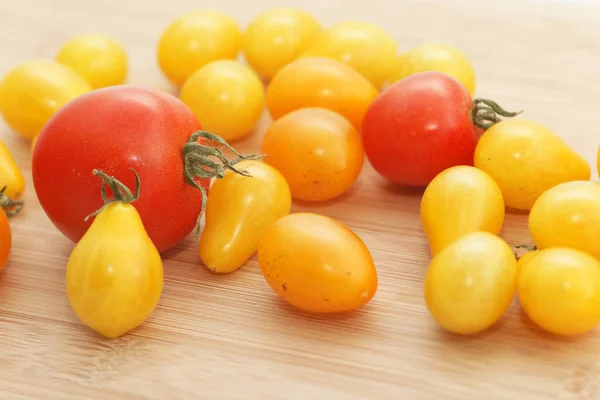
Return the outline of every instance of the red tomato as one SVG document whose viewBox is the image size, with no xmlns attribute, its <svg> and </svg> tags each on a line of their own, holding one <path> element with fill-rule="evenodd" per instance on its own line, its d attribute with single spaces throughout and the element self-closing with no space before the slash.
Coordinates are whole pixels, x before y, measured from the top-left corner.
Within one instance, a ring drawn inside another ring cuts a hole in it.
<svg viewBox="0 0 600 400">
<path fill-rule="evenodd" d="M 486 101 L 481 106 L 480 112 L 473 110 L 479 121 L 477 127 L 471 117 L 471 111 L 474 107 L 470 94 L 463 85 L 453 78 L 443 73 L 430 71 L 412 75 L 395 83 L 377 97 L 366 112 L 362 125 L 362 134 L 366 156 L 376 171 L 387 179 L 395 183 L 412 186 L 427 186 L 434 177 L 447 168 L 458 165 L 472 165 L 476 145 L 484 127 L 495 121 L 495 112 L 508 117 L 516 115 L 503 110 L 493 102 Z"/>
<path fill-rule="evenodd" d="M 131 188 L 136 186 L 130 167 L 137 172 L 141 182 L 139 199 L 133 203 L 137 210 L 151 239 L 161 253 L 181 242 L 194 229 L 199 214 L 203 209 L 201 191 L 187 182 L 184 176 L 184 158 L 181 150 L 192 134 L 201 128 L 195 116 L 186 105 L 174 96 L 146 88 L 125 85 L 104 88 L 82 95 L 61 108 L 39 134 L 34 151 L 32 169 L 34 186 L 41 205 L 51 221 L 66 237 L 77 243 L 92 222 L 83 220 L 103 205 L 100 182 L 92 173 L 93 169 L 99 169 Z M 209 178 L 193 180 L 208 192 Z"/>
</svg>

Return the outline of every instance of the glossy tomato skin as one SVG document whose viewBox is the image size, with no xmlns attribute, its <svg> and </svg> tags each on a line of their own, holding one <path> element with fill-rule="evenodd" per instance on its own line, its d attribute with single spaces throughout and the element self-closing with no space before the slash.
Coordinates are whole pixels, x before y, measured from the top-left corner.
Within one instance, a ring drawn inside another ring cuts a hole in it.
<svg viewBox="0 0 600 400">
<path fill-rule="evenodd" d="M 463 85 L 453 78 L 443 73 L 429 71 L 410 76 L 395 83 L 377 97 L 367 110 L 362 123 L 362 136 L 366 155 L 375 170 L 384 177 L 394 183 L 410 186 L 427 186 L 434 177 L 447 168 L 458 165 L 473 165 L 473 155 L 481 130 L 473 125 L 470 115 L 472 100 L 468 92 Z"/>
<path fill-rule="evenodd" d="M 184 239 L 193 229 L 201 209 L 201 192 L 184 181 L 182 147 L 193 132 L 200 129 L 200 124 L 188 107 L 174 96 L 142 87 L 128 86 L 113 86 L 88 93 L 63 107 L 48 123 L 38 137 L 33 155 L 32 165 L 33 181 L 40 203 L 50 220 L 67 237 L 76 243 L 83 235 L 94 218 L 85 222 L 84 217 L 102 207 L 101 184 L 92 173 L 93 169 L 100 169 L 110 176 L 114 176 L 128 187 L 135 188 L 135 180 L 130 168 L 134 168 L 140 177 L 140 197 L 133 204 L 138 211 L 150 237 L 160 253 L 170 249 Z M 198 180 L 199 184 L 208 189 L 209 180 Z"/>
</svg>

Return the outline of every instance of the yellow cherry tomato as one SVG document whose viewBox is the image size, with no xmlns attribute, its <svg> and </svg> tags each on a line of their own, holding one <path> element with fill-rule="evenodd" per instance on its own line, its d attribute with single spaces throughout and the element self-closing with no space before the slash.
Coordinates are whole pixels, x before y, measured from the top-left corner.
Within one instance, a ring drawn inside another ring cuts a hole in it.
<svg viewBox="0 0 600 400">
<path fill-rule="evenodd" d="M 126 51 L 118 41 L 109 36 L 101 34 L 87 34 L 77 36 L 69 40 L 62 46 L 56 56 L 56 60 L 60 63 L 70 67 L 81 75 L 94 89 L 116 85 L 123 84 L 126 78 L 128 71 L 128 63 Z"/>
<path fill-rule="evenodd" d="M 180 93 L 180 99 L 193 111 L 203 128 L 220 136 L 227 141 L 237 140 L 251 133 L 261 116 L 264 109 L 265 97 L 263 84 L 255 73 L 242 63 L 234 60 L 218 60 L 209 63 L 199 69 L 190 76 L 183 86 Z"/>
<path fill-rule="evenodd" d="M 9 71 L 0 83 L 0 113 L 10 128 L 27 139 L 31 139 L 36 136 L 50 118 L 66 103 L 83 94 L 92 90 L 91 86 L 78 74 L 70 68 L 52 60 L 33 60 L 20 65 Z"/>
<path fill-rule="evenodd" d="M 498 184 L 503 194 L 505 204 L 513 209 L 529 210 L 540 195 L 547 190 L 561 183 L 576 180 L 589 180 L 591 176 L 591 169 L 589 163 L 572 149 L 567 143 L 551 130 L 541 124 L 531 121 L 519 119 L 513 119 L 500 122 L 489 128 L 481 137 L 476 147 L 474 158 L 474 166 L 488 173 Z"/>
<path fill-rule="evenodd" d="M 348 190 L 358 177 L 363 166 L 364 154 L 359 133 L 344 117 L 330 110 L 322 108 L 303 108 L 291 112 L 276 120 L 268 129 L 263 139 L 262 152 L 267 155 L 265 162 L 277 168 L 289 183 L 293 197 L 308 201 L 321 201 L 334 198 Z"/>
<path fill-rule="evenodd" d="M 380 88 L 392 73 L 397 55 L 398 47 L 395 40 L 391 36 L 378 26 L 369 23 L 357 21 L 344 21 L 331 26 L 318 36 L 306 50 L 302 53 L 302 57 L 328 57 L 345 63 L 360 73 L 376 87 Z"/>
<path fill-rule="evenodd" d="M 339 113 L 351 122 L 356 128 L 360 129 L 363 117 L 371 103 L 378 95 L 377 89 L 361 75 L 346 64 L 332 59 L 320 57 L 310 57 L 297 60 L 283 67 L 272 79 L 267 89 L 267 105 L 272 118 L 276 119 L 296 109 L 307 107 L 323 107 Z"/>
<path fill-rule="evenodd" d="M 270 80 L 279 69 L 296 59 L 300 52 L 305 49 L 322 29 L 318 21 L 308 13 L 294 8 L 277 8 L 263 13 L 251 22 L 244 32 L 242 45 L 245 58 L 250 66 L 265 80 Z"/>
<path fill-rule="evenodd" d="M 23 175 L 20 170 L 6 144 L 0 141 L 0 189 L 4 188 L 3 195 L 13 200 L 17 200 L 22 197 L 25 187 L 25 183 Z"/>
<path fill-rule="evenodd" d="M 473 232 L 462 236 L 441 250 L 432 260 L 427 270 L 424 287 L 424 294 L 427 307 L 434 320 L 445 329 L 453 333 L 466 335 L 479 333 L 487 329 L 497 322 L 507 310 L 516 292 L 517 272 L 517 260 L 510 246 L 496 235 L 488 232 Z"/>
<path fill-rule="evenodd" d="M 241 46 L 241 31 L 236 21 L 230 16 L 219 11 L 194 11 L 181 16 L 170 24 L 161 35 L 158 45 L 157 54 L 159 66 L 168 79 L 178 87 L 181 87 L 188 77 L 192 75 L 199 68 L 212 61 L 220 59 L 236 59 Z"/>
<path fill-rule="evenodd" d="M 369 302 L 376 292 L 378 284 L 377 272 L 369 250 L 358 236 L 344 225 L 326 216 L 309 213 L 293 213 L 279 219 L 266 230 L 259 241 L 258 258 L 260 269 L 268 285 L 285 301 L 294 306 L 305 311 L 319 313 L 329 313 L 342 312 L 356 309 Z"/>
<path fill-rule="evenodd" d="M 476 76 L 474 68 L 468 58 L 458 49 L 452 46 L 436 43 L 426 43 L 415 47 L 404 53 L 397 59 L 394 70 L 391 74 L 390 83 L 393 83 L 409 76 L 426 71 L 435 71 L 444 73 L 461 82 L 473 97 L 476 86 Z"/>
<path fill-rule="evenodd" d="M 244 176 L 229 170 L 223 178 L 215 181 L 210 190 L 210 195 L 206 211 L 206 221 L 199 245 L 200 258 L 206 267 L 213 272 L 222 273 L 232 272 L 240 267 L 256 252 L 260 236 L 274 222 L 291 211 L 291 195 L 289 187 L 283 176 L 274 168 L 260 161 L 243 161 L 235 165 L 236 169 L 246 171 L 250 176 Z"/>
<path fill-rule="evenodd" d="M 529 215 L 529 229 L 537 247 L 541 249 L 552 247 L 568 247 L 587 252 L 600 260 L 600 185 L 591 181 L 572 181 L 557 185 L 543 193 L 534 204 Z"/>
<path fill-rule="evenodd" d="M 468 166 L 455 166 L 443 171 L 434 178 L 427 187 L 423 195 L 420 208 L 420 216 L 424 231 L 429 242 L 431 255 L 435 256 L 446 246 L 465 234 L 478 231 L 485 231 L 495 234 L 499 233 L 503 224 L 505 213 L 505 206 L 500 188 L 488 174 L 474 167 Z"/>
<path fill-rule="evenodd" d="M 107 338 L 114 339 L 132 330 L 142 324 L 151 314 L 157 305 L 161 295 L 163 286 L 163 264 L 159 253 L 147 234 L 136 208 L 130 203 L 137 198 L 119 197 L 107 203 L 95 217 L 88 230 L 74 248 L 68 261 L 66 273 L 66 287 L 69 302 L 75 314 L 82 323 Z M 119 182 L 110 177 L 103 176 L 104 183 L 115 182 L 122 186 Z"/>
<path fill-rule="evenodd" d="M 575 249 L 563 247 L 557 247 L 536 251 L 525 263 L 519 273 L 518 282 L 518 294 L 520 303 L 524 311 L 534 323 L 544 330 L 559 335 L 567 336 L 584 334 L 597 326 L 600 322 L 600 262 L 588 254 Z"/>
</svg>

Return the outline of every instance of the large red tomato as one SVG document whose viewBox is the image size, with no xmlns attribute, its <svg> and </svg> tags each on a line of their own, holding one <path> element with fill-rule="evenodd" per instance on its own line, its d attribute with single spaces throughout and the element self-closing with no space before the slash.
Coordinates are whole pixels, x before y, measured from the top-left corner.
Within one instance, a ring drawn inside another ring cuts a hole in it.
<svg viewBox="0 0 600 400">
<path fill-rule="evenodd" d="M 423 72 L 400 80 L 379 95 L 370 106 L 365 115 L 362 125 L 363 144 L 367 158 L 377 172 L 394 183 L 412 186 L 426 186 L 437 174 L 450 167 L 458 165 L 472 165 L 476 145 L 484 127 L 498 120 L 496 114 L 512 116 L 517 114 L 504 111 L 495 103 L 485 100 L 478 102 L 474 105 L 469 93 L 461 83 L 445 74 L 437 72 Z"/>
<path fill-rule="evenodd" d="M 125 85 L 104 88 L 83 95 L 70 102 L 58 111 L 39 134 L 33 156 L 33 181 L 40 203 L 50 220 L 66 237 L 76 242 L 82 237 L 92 221 L 84 218 L 102 206 L 101 188 L 102 180 L 92 174 L 93 169 L 99 169 L 119 180 L 133 191 L 135 190 L 135 177 L 130 168 L 137 172 L 141 182 L 139 199 L 133 203 L 138 211 L 151 239 L 160 252 L 171 248 L 180 242 L 193 230 L 202 207 L 201 191 L 187 182 L 184 176 L 183 147 L 193 133 L 201 128 L 196 118 L 186 105 L 174 96 L 145 88 Z M 207 190 L 209 186 L 209 178 L 193 180 Z"/>
</svg>

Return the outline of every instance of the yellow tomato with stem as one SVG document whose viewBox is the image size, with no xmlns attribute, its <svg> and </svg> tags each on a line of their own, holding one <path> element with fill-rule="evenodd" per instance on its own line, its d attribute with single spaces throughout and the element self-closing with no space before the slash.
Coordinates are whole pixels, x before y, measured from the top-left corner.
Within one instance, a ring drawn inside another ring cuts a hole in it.
<svg viewBox="0 0 600 400">
<path fill-rule="evenodd" d="M 474 95 L 476 86 L 476 74 L 473 66 L 465 54 L 455 47 L 446 44 L 438 43 L 426 43 L 414 47 L 402 54 L 397 58 L 393 72 L 390 75 L 390 84 L 415 74 L 428 71 L 437 71 L 448 75 L 462 83 L 472 96 Z"/>
<path fill-rule="evenodd" d="M 127 53 L 121 44 L 114 38 L 110 36 L 102 34 L 83 34 L 72 38 L 65 43 L 59 50 L 55 58 L 60 63 L 68 66 L 77 72 L 95 89 L 116 85 L 123 84 L 127 76 L 128 70 L 128 64 Z"/>
<path fill-rule="evenodd" d="M 587 252 L 600 260 L 600 185 L 591 181 L 573 181 L 560 184 L 544 192 L 537 200 L 531 209 L 529 216 L 529 229 L 537 248 L 542 249 L 552 247 L 568 247 Z"/>
<path fill-rule="evenodd" d="M 257 251 L 259 239 L 265 230 L 277 220 L 290 212 L 291 206 L 291 195 L 289 187 L 285 179 L 277 170 L 261 161 L 252 160 L 239 162 L 235 168 L 246 173 L 243 175 L 228 170 L 223 178 L 215 181 L 211 187 L 206 210 L 206 221 L 199 245 L 200 259 L 209 270 L 219 273 L 227 273 L 238 269 Z"/>
<path fill-rule="evenodd" d="M 291 62 L 309 45 L 322 29 L 318 21 L 311 15 L 301 10 L 293 8 L 277 8 L 265 12 L 261 14 L 251 22 L 243 33 L 242 46 L 245 58 L 249 65 L 265 80 L 270 80 L 279 69 Z"/>
<path fill-rule="evenodd" d="M 544 330 L 559 335 L 568 336 L 584 334 L 597 326 L 600 322 L 600 261 L 585 252 L 566 247 L 555 247 L 537 251 L 529 258 L 520 271 L 518 279 L 518 294 L 520 303 L 524 311 L 535 324 Z"/>
<path fill-rule="evenodd" d="M 340 115 L 326 108 L 307 107 L 293 111 L 274 121 L 267 131 L 263 139 L 262 150 L 266 155 L 265 162 L 271 165 L 281 172 L 289 184 L 293 197 L 307 201 L 322 201 L 334 198 L 347 191 L 360 175 L 364 160 L 364 153 L 360 135 L 350 122 Z"/>
<path fill-rule="evenodd" d="M 26 62 L 12 69 L 5 75 L 0 83 L 0 113 L 10 128 L 27 139 L 31 139 L 38 134 L 46 123 L 63 105 L 79 96 L 92 90 L 92 88 L 80 75 L 70 68 L 55 61 L 39 59 Z"/>
<path fill-rule="evenodd" d="M 132 330 L 140 325 L 149 317 L 156 307 L 161 296 L 163 285 L 163 264 L 159 253 L 148 235 L 138 212 L 131 203 L 138 199 L 140 188 L 138 175 L 134 171 L 137 183 L 136 193 L 132 194 L 130 190 L 120 182 L 95 169 L 94 174 L 103 178 L 103 185 L 109 186 L 115 197 L 110 201 L 106 196 L 106 188 L 102 185 L 102 192 L 105 205 L 94 214 L 94 219 L 89 228 L 73 250 L 69 258 L 66 271 L 66 286 L 69 303 L 78 319 L 85 325 L 109 339 L 114 339 Z"/>
<path fill-rule="evenodd" d="M 465 335 L 479 333 L 489 328 L 499 320 L 509 307 L 516 293 L 517 275 L 517 261 L 512 249 L 507 243 L 496 235 L 484 231 L 465 234 L 441 250 L 432 260 L 427 270 L 424 285 L 424 293 L 426 305 L 431 315 L 438 324 L 449 332 Z"/>
<path fill-rule="evenodd" d="M 296 109 L 308 107 L 323 107 L 339 113 L 351 122 L 356 128 L 360 129 L 363 117 L 371 103 L 378 95 L 377 89 L 367 80 L 363 76 L 347 65 L 339 61 L 322 57 L 307 57 L 295 61 L 282 68 L 273 78 L 268 86 L 266 96 L 267 106 L 271 116 L 274 120 Z"/>
<path fill-rule="evenodd" d="M 483 133 L 476 147 L 474 157 L 474 166 L 488 173 L 497 183 L 502 191 L 505 203 L 509 207 L 522 210 L 530 210 L 537 198 L 547 190 L 561 183 L 576 180 L 591 180 L 591 169 L 589 163 L 569 146 L 562 138 L 548 128 L 536 122 L 520 119 L 511 119 L 496 123 Z"/>
<path fill-rule="evenodd" d="M 6 144 L 0 141 L 0 189 L 3 189 L 3 195 L 13 200 L 17 200 L 22 197 L 25 187 L 25 181 L 22 173 Z"/>
<path fill-rule="evenodd" d="M 159 40 L 157 51 L 158 62 L 162 71 L 170 81 L 178 87 L 182 86 L 189 76 L 201 67 L 212 61 L 220 59 L 235 59 L 240 51 L 241 43 L 241 31 L 237 23 L 231 16 L 219 11 L 206 10 L 208 11 L 195 11 L 184 14 L 171 23 L 163 32 Z"/>
<path fill-rule="evenodd" d="M 258 123 L 264 109 L 265 97 L 263 84 L 255 73 L 245 65 L 235 60 L 218 60 L 206 64 L 190 76 L 181 89 L 180 98 L 192 111 L 200 122 L 203 128 L 220 136 L 227 141 L 233 141 L 249 135 Z"/>
<path fill-rule="evenodd" d="M 472 166 L 456 166 L 444 170 L 433 179 L 427 187 L 422 197 L 420 208 L 420 217 L 425 234 L 429 242 L 431 255 L 435 256 L 446 246 L 465 234 L 478 231 L 486 231 L 497 235 L 502 230 L 505 214 L 505 207 L 501 191 L 495 181 L 486 173 Z"/>
<path fill-rule="evenodd" d="M 371 254 L 362 240 L 352 231 L 341 223 L 323 215 L 311 213 L 292 213 L 281 218 L 271 225 L 260 238 L 258 249 L 258 260 L 261 271 L 267 283 L 284 301 L 304 311 L 318 313 L 332 313 L 350 311 L 361 307 L 370 301 L 375 294 L 378 286 L 377 272 Z"/>
<path fill-rule="evenodd" d="M 398 50 L 397 42 L 385 30 L 373 24 L 360 21 L 343 21 L 332 26 L 323 31 L 302 53 L 301 57 L 328 57 L 345 63 L 353 68 L 361 74 L 377 88 L 381 87 L 389 77 L 393 70 Z"/>
</svg>

